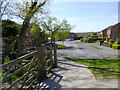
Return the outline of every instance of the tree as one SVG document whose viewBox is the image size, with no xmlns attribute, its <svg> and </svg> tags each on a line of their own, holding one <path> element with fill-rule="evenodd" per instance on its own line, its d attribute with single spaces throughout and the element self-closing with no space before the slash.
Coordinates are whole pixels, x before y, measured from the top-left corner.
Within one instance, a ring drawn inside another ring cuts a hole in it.
<svg viewBox="0 0 120 90">
<path fill-rule="evenodd" d="M 9 37 L 18 35 L 20 29 L 20 25 L 17 23 L 8 19 L 6 20 L 2 20 L 2 36 L 5 37 Z"/>
<path fill-rule="evenodd" d="M 41 30 L 38 25 L 34 24 L 36 25 L 33 25 L 30 31 L 30 33 L 35 39 L 40 38 L 40 35 L 39 35 L 41 31 Z"/>
<path fill-rule="evenodd" d="M 9 6 L 9 4 L 11 0 L 1 0 L 0 3 L 0 20 L 2 20 L 3 15 L 5 15 L 6 14 L 8 10 L 7 10 Z"/>
<path fill-rule="evenodd" d="M 61 40 L 59 41 L 65 41 L 68 36 L 69 36 L 70 32 L 68 31 L 62 31 L 64 32 L 60 31 L 62 32 L 59 31 L 57 33 L 56 31 L 55 40 L 57 41 Z"/>
<path fill-rule="evenodd" d="M 62 20 L 62 22 L 60 22 L 60 20 L 57 20 L 57 18 L 56 17 L 48 17 L 47 20 L 45 20 L 41 22 L 41 28 L 43 28 L 47 32 L 50 34 L 50 37 L 51 37 L 51 43 L 53 41 L 55 42 L 55 36 L 59 38 L 61 37 L 61 40 L 63 40 L 63 38 L 62 37 L 65 37 L 65 33 L 70 32 L 71 29 L 72 28 L 71 25 L 67 23 L 67 20 Z M 62 33 L 59 35 L 59 33 Z M 58 35 L 57 34 L 58 34 Z"/>
<path fill-rule="evenodd" d="M 41 7 L 45 6 L 45 4 L 50 0 L 41 0 L 43 1 L 36 0 L 26 1 L 28 0 L 20 2 L 12 2 L 10 3 L 12 7 L 9 7 L 9 9 L 7 15 L 12 16 L 16 16 L 18 19 L 18 17 L 22 19 L 19 21 L 23 21 L 21 27 L 20 31 L 18 35 L 18 38 L 22 38 L 18 41 L 21 42 L 23 36 L 23 39 L 25 35 L 28 30 L 28 26 L 30 22 L 31 19 L 37 14 L 41 12 L 42 14 L 43 12 L 43 8 Z M 14 46 L 16 46 L 16 40 L 14 43 Z"/>
</svg>

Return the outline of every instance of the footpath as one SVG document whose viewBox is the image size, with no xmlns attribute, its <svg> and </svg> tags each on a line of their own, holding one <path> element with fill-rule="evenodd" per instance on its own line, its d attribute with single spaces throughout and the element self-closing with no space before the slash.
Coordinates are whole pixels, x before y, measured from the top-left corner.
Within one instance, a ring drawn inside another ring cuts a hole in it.
<svg viewBox="0 0 120 90">
<path fill-rule="evenodd" d="M 58 60 L 58 68 L 54 69 L 52 73 L 48 75 L 50 76 L 49 77 L 45 79 L 42 83 L 38 84 L 36 88 L 118 88 L 118 81 L 116 80 L 100 81 L 99 79 L 99 81 L 95 79 L 94 75 L 93 75 L 87 66 L 83 65 L 80 64 L 72 61 L 67 60 L 60 58 Z"/>
</svg>

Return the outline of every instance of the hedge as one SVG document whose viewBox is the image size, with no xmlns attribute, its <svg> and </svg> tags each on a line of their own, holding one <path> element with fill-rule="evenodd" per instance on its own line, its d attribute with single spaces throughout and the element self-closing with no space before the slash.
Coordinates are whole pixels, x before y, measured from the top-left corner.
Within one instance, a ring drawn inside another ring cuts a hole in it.
<svg viewBox="0 0 120 90">
<path fill-rule="evenodd" d="M 113 44 L 112 47 L 114 49 L 120 49 L 120 44 Z"/>
<path fill-rule="evenodd" d="M 112 48 L 113 44 L 114 43 L 109 43 L 109 47 Z"/>
</svg>

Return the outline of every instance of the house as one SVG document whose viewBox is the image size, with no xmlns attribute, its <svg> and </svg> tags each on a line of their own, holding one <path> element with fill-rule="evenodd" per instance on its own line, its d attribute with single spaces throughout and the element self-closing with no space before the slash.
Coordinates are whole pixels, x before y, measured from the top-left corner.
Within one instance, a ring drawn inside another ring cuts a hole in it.
<svg viewBox="0 0 120 90">
<path fill-rule="evenodd" d="M 101 35 L 99 36 L 103 37 L 107 37 L 107 28 L 101 31 Z"/>
<path fill-rule="evenodd" d="M 109 39 L 116 40 L 116 37 L 119 33 L 120 35 L 120 22 L 114 25 L 112 25 L 108 27 L 101 31 L 101 35 L 99 36 L 103 37 L 107 37 L 107 41 L 111 40 Z"/>
<path fill-rule="evenodd" d="M 110 27 L 107 31 L 108 42 L 110 39 L 115 40 L 116 40 L 116 37 L 119 33 L 120 35 L 120 22 Z"/>
<path fill-rule="evenodd" d="M 68 37 L 70 39 L 74 39 L 76 37 L 76 33 L 70 33 Z"/>
</svg>

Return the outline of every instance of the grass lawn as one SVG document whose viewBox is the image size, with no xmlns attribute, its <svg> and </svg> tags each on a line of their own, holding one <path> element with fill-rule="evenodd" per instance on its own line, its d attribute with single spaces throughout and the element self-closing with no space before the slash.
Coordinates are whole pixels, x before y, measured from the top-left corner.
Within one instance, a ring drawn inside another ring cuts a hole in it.
<svg viewBox="0 0 120 90">
<path fill-rule="evenodd" d="M 120 55 L 113 55 L 116 57 L 120 58 Z"/>
<path fill-rule="evenodd" d="M 87 59 L 83 58 L 85 59 L 76 58 L 64 57 L 64 59 L 66 59 L 77 62 L 78 63 L 88 66 L 90 70 L 91 70 L 94 75 L 96 79 L 102 80 L 107 79 L 118 79 L 120 75 L 120 71 L 118 63 L 120 61 L 117 59 L 111 59 L 113 60 L 105 59 Z"/>
<path fill-rule="evenodd" d="M 57 44 L 58 47 L 65 47 L 65 45 L 63 44 Z"/>
<path fill-rule="evenodd" d="M 74 43 L 81 44 L 86 44 L 83 42 L 76 42 L 78 41 L 74 42 Z"/>
<path fill-rule="evenodd" d="M 91 45 L 88 46 L 98 49 L 103 49 L 92 45 Z"/>
</svg>

